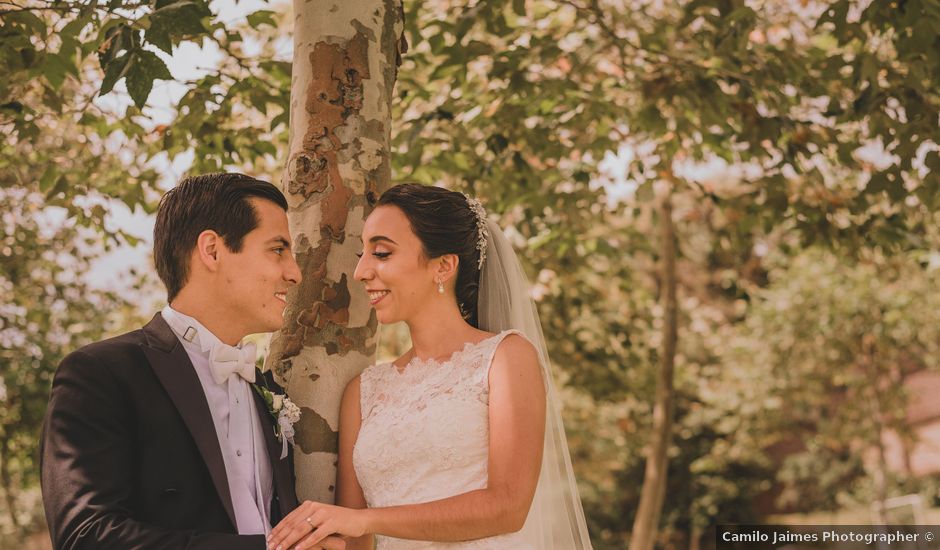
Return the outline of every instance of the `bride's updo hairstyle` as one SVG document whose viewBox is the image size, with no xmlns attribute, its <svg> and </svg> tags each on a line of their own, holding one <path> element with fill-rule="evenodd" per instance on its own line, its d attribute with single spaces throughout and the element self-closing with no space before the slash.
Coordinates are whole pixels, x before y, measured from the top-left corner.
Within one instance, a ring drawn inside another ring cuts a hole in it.
<svg viewBox="0 0 940 550">
<path fill-rule="evenodd" d="M 377 206 L 397 206 L 408 219 L 412 230 L 421 242 L 425 256 L 431 259 L 454 253 L 459 259 L 455 288 L 457 302 L 464 317 L 473 327 L 478 327 L 478 311 L 477 304 L 480 276 L 478 241 L 478 228 L 476 214 L 472 211 L 464 194 L 440 188 L 418 184 L 399 184 L 387 190 L 379 199 Z"/>
</svg>

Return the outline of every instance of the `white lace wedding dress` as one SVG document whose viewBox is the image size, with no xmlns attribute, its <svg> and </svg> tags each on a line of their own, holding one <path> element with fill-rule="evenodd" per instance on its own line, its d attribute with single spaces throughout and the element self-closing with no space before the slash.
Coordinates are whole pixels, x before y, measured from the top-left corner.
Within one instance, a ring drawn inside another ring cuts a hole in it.
<svg viewBox="0 0 940 550">
<path fill-rule="evenodd" d="M 507 335 L 520 332 L 507 330 L 474 344 L 469 343 L 444 361 L 413 359 L 401 373 L 392 363 L 374 365 L 363 371 L 360 381 L 362 423 L 353 454 L 353 465 L 369 507 L 383 507 L 432 501 L 487 487 L 488 431 L 488 375 L 493 356 L 499 344 Z M 406 540 L 377 536 L 377 550 L 439 548 L 484 549 L 533 549 L 520 532 L 466 542 L 448 543 Z"/>
</svg>

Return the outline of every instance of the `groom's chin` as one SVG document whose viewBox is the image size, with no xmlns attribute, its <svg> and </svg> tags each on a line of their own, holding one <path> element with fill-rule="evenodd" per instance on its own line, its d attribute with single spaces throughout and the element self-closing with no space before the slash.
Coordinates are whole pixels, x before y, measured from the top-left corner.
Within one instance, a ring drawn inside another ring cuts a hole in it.
<svg viewBox="0 0 940 550">
<path fill-rule="evenodd" d="M 284 318 L 280 318 L 275 321 L 271 323 L 267 329 L 267 332 L 274 332 L 278 331 L 283 328 L 286 324 L 286 320 Z"/>
</svg>

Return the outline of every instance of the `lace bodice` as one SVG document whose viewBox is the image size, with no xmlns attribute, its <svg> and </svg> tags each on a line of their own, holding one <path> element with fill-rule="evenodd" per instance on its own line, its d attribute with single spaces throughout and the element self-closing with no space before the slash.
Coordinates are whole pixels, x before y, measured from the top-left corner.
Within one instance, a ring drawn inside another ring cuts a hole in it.
<svg viewBox="0 0 940 550">
<path fill-rule="evenodd" d="M 477 343 L 469 343 L 445 361 L 413 359 L 401 372 L 391 363 L 374 365 L 363 371 L 360 380 L 361 426 L 353 453 L 353 464 L 368 505 L 373 508 L 433 501 L 486 487 L 489 434 L 488 415 L 488 374 L 492 359 L 499 344 L 505 337 L 518 331 L 505 331 Z M 527 547 L 518 533 L 459 543 L 426 542 L 377 537 L 378 550 L 435 548 L 522 549 Z"/>
</svg>

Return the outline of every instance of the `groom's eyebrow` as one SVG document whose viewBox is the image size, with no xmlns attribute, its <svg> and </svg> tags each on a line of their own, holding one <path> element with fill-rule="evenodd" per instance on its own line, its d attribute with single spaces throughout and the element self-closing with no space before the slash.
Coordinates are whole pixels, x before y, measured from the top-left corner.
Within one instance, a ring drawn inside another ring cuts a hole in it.
<svg viewBox="0 0 940 550">
<path fill-rule="evenodd" d="M 391 244 L 398 245 L 395 241 L 385 236 L 377 235 L 370 238 L 369 241 L 370 243 L 374 244 L 378 242 L 387 242 Z"/>
</svg>

